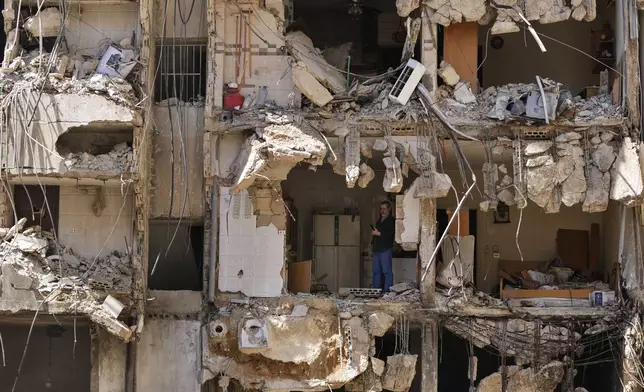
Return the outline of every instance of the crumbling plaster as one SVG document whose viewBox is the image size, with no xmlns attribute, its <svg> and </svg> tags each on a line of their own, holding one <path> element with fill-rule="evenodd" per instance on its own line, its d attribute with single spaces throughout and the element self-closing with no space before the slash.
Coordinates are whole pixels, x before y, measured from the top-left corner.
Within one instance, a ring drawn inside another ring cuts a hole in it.
<svg viewBox="0 0 644 392">
<path fill-rule="evenodd" d="M 56 151 L 56 142 L 61 135 L 71 128 L 87 125 L 101 127 L 105 132 L 109 132 L 110 128 L 120 131 L 124 128 L 141 125 L 142 121 L 141 115 L 131 108 L 119 104 L 100 95 L 60 94 L 43 94 L 38 103 L 38 93 L 34 91 L 28 101 L 32 105 L 37 105 L 34 113 L 33 122 L 29 131 L 31 138 L 25 134 L 22 128 L 16 126 L 14 120 L 28 122 L 30 119 L 9 119 L 9 131 L 7 135 L 8 154 L 6 160 L 7 167 L 12 174 L 35 172 L 39 174 L 64 173 L 68 171 L 65 164 L 65 158 L 55 153 L 50 153 Z"/>
<path fill-rule="evenodd" d="M 152 179 L 151 218 L 167 217 L 189 219 L 203 219 L 203 139 L 204 107 L 182 106 L 165 107 L 161 106 L 154 106 L 151 114 L 155 123 L 155 130 L 152 143 L 154 150 L 153 156 Z M 174 151 L 174 185 L 172 175 L 172 155 Z M 170 206 L 171 195 L 174 190 L 171 213 Z M 182 152 L 181 137 L 183 137 L 183 147 L 186 151 Z M 170 122 L 170 115 L 173 121 L 173 126 Z M 174 147 L 171 145 L 174 138 Z"/>
</svg>

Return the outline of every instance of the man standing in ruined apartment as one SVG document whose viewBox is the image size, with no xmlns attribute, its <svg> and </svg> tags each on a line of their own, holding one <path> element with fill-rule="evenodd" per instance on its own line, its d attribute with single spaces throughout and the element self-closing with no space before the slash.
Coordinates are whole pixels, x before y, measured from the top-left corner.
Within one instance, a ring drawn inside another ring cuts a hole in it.
<svg viewBox="0 0 644 392">
<path fill-rule="evenodd" d="M 394 219 L 391 215 L 391 203 L 388 201 L 383 201 L 380 205 L 380 218 L 374 227 L 372 224 L 372 249 L 373 257 L 372 261 L 373 279 L 373 288 L 382 288 L 384 292 L 389 292 L 390 288 L 393 284 L 392 254 L 395 232 L 395 223 Z"/>
</svg>

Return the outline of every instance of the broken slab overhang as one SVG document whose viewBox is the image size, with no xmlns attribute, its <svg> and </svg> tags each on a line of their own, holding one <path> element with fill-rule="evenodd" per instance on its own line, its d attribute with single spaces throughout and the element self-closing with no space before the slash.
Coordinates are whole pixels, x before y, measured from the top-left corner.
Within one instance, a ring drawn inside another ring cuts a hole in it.
<svg viewBox="0 0 644 392">
<path fill-rule="evenodd" d="M 580 0 L 567 3 L 562 0 L 529 0 L 522 2 L 515 0 L 504 1 L 501 5 L 513 8 L 498 8 L 489 0 L 471 0 L 467 1 L 451 0 L 397 0 L 396 4 L 399 17 L 407 17 L 413 11 L 419 8 L 426 14 L 430 21 L 445 26 L 452 24 L 466 22 L 478 22 L 484 25 L 494 22 L 492 33 L 496 34 L 520 31 L 518 25 L 524 23 L 517 10 L 521 12 L 528 21 L 537 21 L 541 24 L 560 22 L 572 18 L 579 21 L 592 21 L 596 18 L 597 8 L 595 0 Z"/>
<path fill-rule="evenodd" d="M 6 126 L 8 130 L 5 134 L 8 152 L 2 163 L 10 175 L 39 175 L 56 177 L 116 179 L 131 172 L 134 164 L 134 156 L 131 147 L 123 143 L 116 145 L 109 153 L 94 155 L 84 153 L 60 155 L 57 151 L 57 141 L 70 130 L 85 127 L 93 133 L 109 138 L 114 134 L 121 133 L 132 134 L 134 127 L 142 125 L 142 116 L 131 107 L 119 104 L 101 95 L 89 94 L 85 95 L 75 94 L 42 94 L 39 99 L 38 92 L 32 92 L 24 103 L 28 106 L 36 108 L 30 126 L 26 128 L 32 118 L 25 115 L 17 118 L 9 118 Z"/>
<path fill-rule="evenodd" d="M 321 165 L 327 152 L 327 146 L 319 133 L 307 127 L 299 127 L 293 124 L 273 124 L 263 128 L 259 128 L 251 137 L 247 138 L 230 170 L 232 178 L 231 187 L 231 193 L 236 193 L 251 186 L 256 180 L 263 181 L 281 181 L 286 179 L 289 171 L 299 163 L 308 163 L 312 165 Z"/>
<path fill-rule="evenodd" d="M 90 320 L 125 341 L 131 340 L 133 333 L 131 329 L 102 307 L 102 302 L 107 296 L 106 292 L 112 291 L 112 283 L 108 284 L 100 280 L 104 268 L 97 275 L 77 271 L 77 275 L 70 275 L 70 265 L 78 267 L 82 264 L 77 258 L 46 256 L 50 245 L 47 239 L 30 229 L 21 233 L 26 220 L 22 219 L 3 236 L 3 241 L 0 245 L 0 254 L 3 258 L 0 262 L 0 313 L 13 313 L 31 311 L 53 314 L 74 314 L 87 316 Z M 116 295 L 127 303 L 132 301 L 126 297 L 131 296 L 131 289 Z M 87 279 L 91 275 L 99 280 Z M 90 268 L 98 268 L 93 263 Z M 131 269 L 128 276 L 131 282 Z M 62 271 L 63 277 L 57 276 Z"/>
</svg>

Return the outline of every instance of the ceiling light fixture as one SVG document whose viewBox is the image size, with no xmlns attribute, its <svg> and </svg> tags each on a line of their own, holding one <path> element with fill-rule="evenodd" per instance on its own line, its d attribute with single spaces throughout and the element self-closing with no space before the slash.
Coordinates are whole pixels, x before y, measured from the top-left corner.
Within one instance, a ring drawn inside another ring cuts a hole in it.
<svg viewBox="0 0 644 392">
<path fill-rule="evenodd" d="M 351 3 L 348 10 L 349 15 L 350 15 L 354 18 L 358 18 L 363 12 L 362 6 L 360 0 L 351 0 Z"/>
</svg>

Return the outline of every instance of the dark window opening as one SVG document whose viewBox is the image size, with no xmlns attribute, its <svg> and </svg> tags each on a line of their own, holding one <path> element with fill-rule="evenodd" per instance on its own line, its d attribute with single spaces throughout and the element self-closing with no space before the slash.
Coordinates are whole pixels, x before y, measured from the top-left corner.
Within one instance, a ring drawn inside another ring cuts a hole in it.
<svg viewBox="0 0 644 392">
<path fill-rule="evenodd" d="M 149 232 L 150 236 L 149 247 L 148 269 L 149 273 L 148 285 L 151 290 L 182 290 L 201 291 L 203 286 L 203 248 L 204 230 L 203 225 L 182 222 L 177 228 L 177 221 L 150 221 Z M 174 235 L 176 229 L 176 237 Z"/>
<path fill-rule="evenodd" d="M 0 391 L 11 391 L 17 374 L 27 339 L 29 334 L 29 347 L 16 386 L 15 392 L 40 391 L 57 391 L 80 392 L 89 391 L 91 382 L 91 343 L 89 327 L 79 321 L 75 326 L 73 321 L 55 320 L 51 318 L 50 325 L 37 324 L 31 332 L 28 324 L 13 324 L 5 323 L 0 325 L 3 343 L 3 353 L 6 358 L 6 366 L 0 366 Z"/>
<path fill-rule="evenodd" d="M 170 98 L 176 98 L 184 103 L 205 100 L 206 90 L 207 48 L 206 43 L 194 43 L 170 44 L 166 38 L 166 42 L 162 45 L 158 43 L 156 49 L 157 60 L 159 61 L 159 72 L 155 80 L 155 102 L 160 102 Z"/>
<path fill-rule="evenodd" d="M 38 185 L 15 185 L 13 197 L 18 219 L 27 218 L 26 227 L 39 225 L 45 231 L 58 231 L 60 190 L 59 186 L 43 185 L 42 188 Z"/>
</svg>

